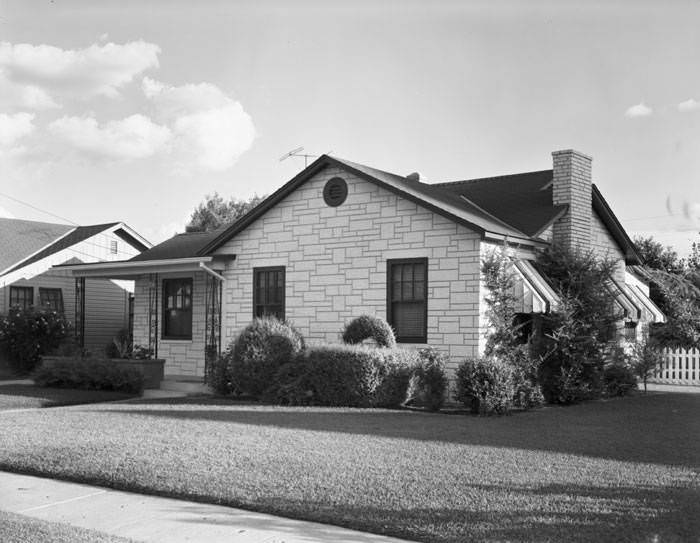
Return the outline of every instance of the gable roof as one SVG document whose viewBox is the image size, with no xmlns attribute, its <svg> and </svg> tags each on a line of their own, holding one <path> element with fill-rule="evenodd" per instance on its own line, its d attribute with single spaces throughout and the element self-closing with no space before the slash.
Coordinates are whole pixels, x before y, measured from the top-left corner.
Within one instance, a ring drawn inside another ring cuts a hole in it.
<svg viewBox="0 0 700 543">
<path fill-rule="evenodd" d="M 75 226 L 15 219 L 0 218 L 0 275 L 4 275 L 30 265 L 122 223 L 116 222 L 85 226 Z M 138 234 L 129 232 L 127 227 L 123 226 L 114 233 L 140 250 L 149 248 L 141 240 L 137 239 Z"/>
<path fill-rule="evenodd" d="M 18 219 L 0 218 L 0 275 L 10 268 L 53 243 L 74 229 L 74 226 L 61 224 L 48 223 Z"/>
<path fill-rule="evenodd" d="M 537 246 L 544 242 L 538 236 L 567 210 L 569 206 L 552 204 L 552 188 L 553 170 L 547 170 L 460 181 L 429 184 L 410 180 L 402 176 L 339 158 L 323 155 L 242 217 L 230 224 L 212 232 L 180 234 L 131 259 L 137 261 L 184 258 L 210 255 L 307 181 L 327 167 L 338 167 L 467 227 L 486 237 Z M 628 264 L 638 264 L 640 260 L 634 245 L 595 185 L 593 185 L 592 206 L 622 250 Z"/>
</svg>

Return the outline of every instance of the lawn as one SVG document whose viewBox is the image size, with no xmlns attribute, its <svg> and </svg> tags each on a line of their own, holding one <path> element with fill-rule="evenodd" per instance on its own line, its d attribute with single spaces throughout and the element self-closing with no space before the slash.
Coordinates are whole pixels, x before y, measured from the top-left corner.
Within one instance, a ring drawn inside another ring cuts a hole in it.
<svg viewBox="0 0 700 543">
<path fill-rule="evenodd" d="M 0 511 L 0 540 L 4 543 L 119 543 L 127 543 L 131 540 L 116 537 L 90 530 L 74 527 L 59 523 L 48 522 L 16 514 Z"/>
<path fill-rule="evenodd" d="M 700 524 L 700 395 L 651 394 L 563 408 L 552 407 L 507 417 L 489 418 L 404 411 L 269 407 L 190 398 L 175 402 L 134 400 L 126 403 L 7 413 L 0 418 L 0 469 L 47 475 L 119 488 L 195 499 L 334 524 L 421 541 L 440 542 L 487 541 L 698 541 Z"/>
<path fill-rule="evenodd" d="M 118 392 L 49 388 L 38 387 L 31 385 L 0 385 L 0 411 L 18 409 L 52 407 L 109 401 L 133 398 L 134 394 L 127 394 Z"/>
</svg>

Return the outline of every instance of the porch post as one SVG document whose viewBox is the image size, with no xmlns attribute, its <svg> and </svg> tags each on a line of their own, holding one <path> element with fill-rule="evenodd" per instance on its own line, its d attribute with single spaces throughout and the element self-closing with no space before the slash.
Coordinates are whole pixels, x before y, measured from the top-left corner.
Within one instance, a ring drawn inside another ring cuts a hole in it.
<svg viewBox="0 0 700 543">
<path fill-rule="evenodd" d="M 82 350 L 85 346 L 85 277 L 77 277 L 75 280 L 75 336 L 76 342 Z"/>
<path fill-rule="evenodd" d="M 149 328 L 148 345 L 149 351 L 153 353 L 153 358 L 158 358 L 158 319 L 160 310 L 159 301 L 159 282 L 157 273 L 149 274 L 149 287 L 148 291 L 149 301 L 149 305 L 148 324 Z"/>
<path fill-rule="evenodd" d="M 205 381 L 212 363 L 217 359 L 221 351 L 221 301 L 222 295 L 221 280 L 211 275 L 206 274 L 205 315 Z"/>
</svg>

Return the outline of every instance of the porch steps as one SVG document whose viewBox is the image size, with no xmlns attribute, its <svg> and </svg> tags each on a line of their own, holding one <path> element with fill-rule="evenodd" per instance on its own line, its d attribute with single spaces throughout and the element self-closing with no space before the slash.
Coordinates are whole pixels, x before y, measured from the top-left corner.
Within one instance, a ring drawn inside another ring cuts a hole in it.
<svg viewBox="0 0 700 543">
<path fill-rule="evenodd" d="M 160 390 L 182 392 L 190 394 L 212 394 L 213 392 L 211 388 L 203 382 L 203 378 L 199 377 L 174 375 L 166 375 L 160 385 Z"/>
</svg>

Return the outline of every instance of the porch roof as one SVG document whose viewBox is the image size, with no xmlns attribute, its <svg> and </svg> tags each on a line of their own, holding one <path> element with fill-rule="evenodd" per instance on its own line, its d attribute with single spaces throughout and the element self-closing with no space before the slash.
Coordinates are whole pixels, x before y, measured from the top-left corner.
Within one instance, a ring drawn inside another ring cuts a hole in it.
<svg viewBox="0 0 700 543">
<path fill-rule="evenodd" d="M 222 279 L 222 277 L 208 266 L 215 258 L 211 256 L 136 261 L 135 260 L 61 265 L 55 267 L 64 270 L 71 271 L 75 277 L 114 279 L 133 279 L 140 275 L 154 273 L 187 272 L 204 271 Z"/>
</svg>

